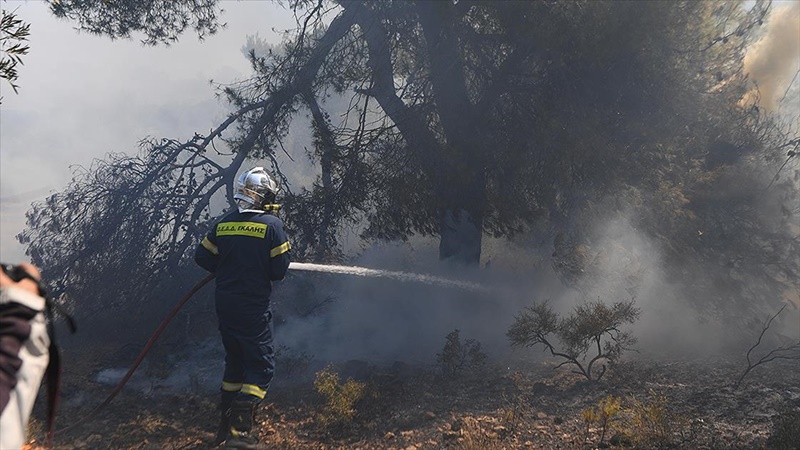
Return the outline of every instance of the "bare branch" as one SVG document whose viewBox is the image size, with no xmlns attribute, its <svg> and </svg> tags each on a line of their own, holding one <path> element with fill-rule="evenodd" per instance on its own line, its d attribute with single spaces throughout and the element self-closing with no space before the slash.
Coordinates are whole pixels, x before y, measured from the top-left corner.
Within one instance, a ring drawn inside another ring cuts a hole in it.
<svg viewBox="0 0 800 450">
<path fill-rule="evenodd" d="M 800 360 L 800 341 L 792 344 L 783 345 L 773 349 L 756 361 L 751 361 L 751 354 L 761 343 L 764 336 L 769 329 L 772 323 L 783 311 L 788 306 L 784 304 L 777 313 L 772 316 L 764 325 L 755 344 L 750 348 L 746 354 L 746 358 L 748 365 L 744 372 L 741 374 L 734 384 L 734 388 L 738 388 L 746 376 L 755 368 L 763 364 L 779 359 Z"/>
</svg>

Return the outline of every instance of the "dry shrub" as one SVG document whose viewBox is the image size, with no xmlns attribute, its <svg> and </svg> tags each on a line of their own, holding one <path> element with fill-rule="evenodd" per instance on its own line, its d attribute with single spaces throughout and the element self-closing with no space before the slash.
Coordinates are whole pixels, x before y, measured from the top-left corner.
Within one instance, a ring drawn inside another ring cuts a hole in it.
<svg viewBox="0 0 800 450">
<path fill-rule="evenodd" d="M 617 423 L 620 417 L 622 411 L 621 402 L 621 398 L 610 395 L 603 399 L 594 407 L 590 407 L 582 411 L 582 417 L 586 425 L 586 435 L 588 436 L 591 427 L 599 428 L 601 433 L 599 443 L 604 443 L 607 433 L 618 428 Z"/>
<path fill-rule="evenodd" d="M 332 367 L 328 366 L 316 374 L 314 385 L 316 392 L 325 399 L 325 404 L 317 416 L 318 421 L 323 427 L 343 426 L 351 423 L 356 412 L 355 405 L 365 396 L 367 388 L 365 383 L 358 382 L 349 377 L 345 383 L 341 383 L 339 374 L 334 371 Z"/>
<path fill-rule="evenodd" d="M 674 414 L 668 409 L 669 402 L 666 396 L 658 394 L 651 394 L 652 398 L 648 401 L 641 401 L 635 398 L 631 398 L 631 406 L 624 410 L 627 416 L 626 427 L 621 430 L 622 434 L 637 448 L 659 449 L 668 448 L 673 448 L 678 445 L 687 443 L 691 439 L 689 423 L 685 417 Z"/>
<path fill-rule="evenodd" d="M 486 365 L 487 355 L 481 349 L 481 344 L 477 341 L 473 339 L 467 339 L 462 343 L 460 336 L 460 330 L 456 329 L 447 335 L 445 344 L 441 353 L 437 354 L 437 362 L 440 366 L 442 371 L 446 376 L 455 377 L 467 371 L 473 372 L 481 370 Z"/>
</svg>

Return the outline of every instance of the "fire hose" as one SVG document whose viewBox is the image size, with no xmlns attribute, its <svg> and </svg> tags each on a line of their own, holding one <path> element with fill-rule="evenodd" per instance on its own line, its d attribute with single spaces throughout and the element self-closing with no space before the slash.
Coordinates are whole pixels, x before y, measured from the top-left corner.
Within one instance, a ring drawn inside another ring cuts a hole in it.
<svg viewBox="0 0 800 450">
<path fill-rule="evenodd" d="M 178 302 L 170 311 L 150 338 L 138 356 L 125 375 L 102 403 L 77 422 L 64 428 L 57 430 L 57 433 L 63 433 L 73 429 L 80 425 L 85 423 L 94 417 L 116 397 L 134 373 L 152 347 L 171 321 L 183 306 L 192 296 L 213 279 L 215 275 L 213 273 L 208 275 L 192 287 Z"/>
</svg>

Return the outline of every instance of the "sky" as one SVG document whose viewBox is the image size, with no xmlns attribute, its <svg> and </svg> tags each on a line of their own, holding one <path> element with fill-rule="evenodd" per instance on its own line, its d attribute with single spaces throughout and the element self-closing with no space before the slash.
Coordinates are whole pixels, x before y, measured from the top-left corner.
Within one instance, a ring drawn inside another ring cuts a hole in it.
<svg viewBox="0 0 800 450">
<path fill-rule="evenodd" d="M 0 261 L 11 263 L 30 261 L 14 237 L 25 227 L 25 213 L 32 203 L 64 188 L 72 177 L 75 166 L 88 167 L 94 158 L 101 158 L 109 152 L 135 154 L 139 140 L 147 136 L 183 139 L 198 131 L 211 129 L 226 116 L 226 107 L 216 99 L 211 81 L 225 83 L 244 78 L 250 73 L 249 64 L 240 50 L 249 35 L 257 34 L 269 42 L 280 43 L 280 30 L 291 28 L 294 23 L 292 12 L 276 3 L 268 1 L 222 1 L 224 29 L 202 41 L 190 32 L 184 34 L 178 43 L 168 47 L 145 47 L 136 40 L 116 40 L 77 32 L 73 23 L 57 19 L 50 13 L 44 1 L 2 1 L 2 8 L 14 11 L 20 19 L 31 24 L 30 51 L 18 68 L 20 89 L 16 95 L 5 80 L 0 80 L 0 94 L 3 98 L 0 108 Z"/>
</svg>

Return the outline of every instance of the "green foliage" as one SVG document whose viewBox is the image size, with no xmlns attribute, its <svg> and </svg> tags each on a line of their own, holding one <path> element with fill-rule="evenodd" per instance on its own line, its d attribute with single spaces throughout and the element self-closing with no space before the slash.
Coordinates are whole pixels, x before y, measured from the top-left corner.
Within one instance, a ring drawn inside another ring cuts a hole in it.
<svg viewBox="0 0 800 450">
<path fill-rule="evenodd" d="M 581 416 L 585 423 L 587 430 L 587 434 L 590 427 L 599 427 L 601 431 L 600 439 L 599 443 L 604 443 L 606 434 L 618 428 L 616 424 L 619 421 L 622 410 L 621 405 L 621 398 L 610 395 L 603 399 L 595 406 L 583 410 Z"/>
<path fill-rule="evenodd" d="M 356 412 L 355 405 L 366 396 L 367 388 L 365 383 L 358 382 L 350 378 L 342 385 L 339 375 L 329 366 L 316 374 L 314 385 L 315 391 L 325 399 L 325 403 L 317 418 L 322 427 L 341 426 L 350 424 Z"/>
<path fill-rule="evenodd" d="M 142 43 L 147 45 L 168 44 L 176 42 L 181 34 L 188 28 L 193 29 L 201 39 L 218 31 L 220 24 L 217 17 L 220 11 L 217 0 L 153 0 L 144 2 L 139 0 L 90 1 L 79 0 L 59 0 L 50 2 L 51 12 L 57 17 L 77 22 L 79 29 L 93 34 L 109 36 L 113 39 L 120 38 L 127 39 L 136 34 L 143 34 Z"/>
<path fill-rule="evenodd" d="M 30 25 L 17 18 L 14 12 L 3 8 L 0 18 L 0 52 L 2 52 L 2 56 L 0 56 L 0 79 L 6 79 L 16 94 L 19 86 L 16 83 L 18 77 L 17 66 L 22 64 L 22 56 L 26 55 L 29 50 L 29 46 L 25 44 L 30 34 Z"/>
<path fill-rule="evenodd" d="M 526 308 L 524 312 L 516 317 L 514 322 L 508 331 L 507 334 L 513 346 L 524 346 L 529 347 L 539 343 L 545 343 L 548 335 L 555 333 L 559 330 L 559 318 L 558 314 L 554 312 L 548 302 L 542 302 Z"/>
<path fill-rule="evenodd" d="M 578 305 L 568 317 L 560 318 L 546 301 L 527 308 L 517 316 L 506 334 L 513 347 L 531 347 L 541 343 L 554 356 L 566 359 L 561 365 L 570 364 L 576 367 L 575 373 L 581 374 L 591 381 L 598 381 L 606 371 L 606 363 L 614 363 L 624 351 L 629 350 L 637 341 L 630 333 L 620 330 L 621 326 L 634 323 L 640 315 L 640 310 L 634 306 L 634 300 L 626 302 L 616 302 L 610 307 L 599 300 Z M 563 345 L 563 350 L 556 350 L 552 335 Z M 594 364 L 599 362 L 601 366 L 600 372 L 593 372 Z M 595 353 L 586 363 L 587 357 L 593 348 Z"/>
<path fill-rule="evenodd" d="M 786 409 L 773 417 L 771 433 L 767 441 L 767 447 L 776 450 L 792 450 L 797 448 L 798 443 L 800 443 L 800 410 L 796 409 Z"/>
<path fill-rule="evenodd" d="M 591 302 L 579 305 L 574 310 L 572 314 L 562 320 L 559 325 L 558 334 L 561 341 L 565 344 L 567 353 L 571 356 L 576 358 L 585 356 L 593 345 L 597 345 L 597 351 L 606 355 L 609 360 L 616 360 L 622 351 L 626 350 L 636 343 L 636 339 L 628 332 L 619 331 L 620 326 L 634 323 L 640 314 L 640 310 L 634 306 L 634 300 L 627 302 L 616 302 L 610 307 L 600 301 Z M 603 345 L 602 351 L 600 348 L 601 340 Z"/>
<path fill-rule="evenodd" d="M 437 354 L 436 360 L 440 366 L 443 373 L 447 376 L 454 377 L 466 371 L 473 371 L 481 369 L 485 364 L 487 359 L 487 355 L 481 351 L 481 344 L 477 341 L 473 339 L 467 339 L 462 343 L 460 337 L 460 330 L 457 329 L 446 336 L 446 341 L 441 353 Z"/>
</svg>

